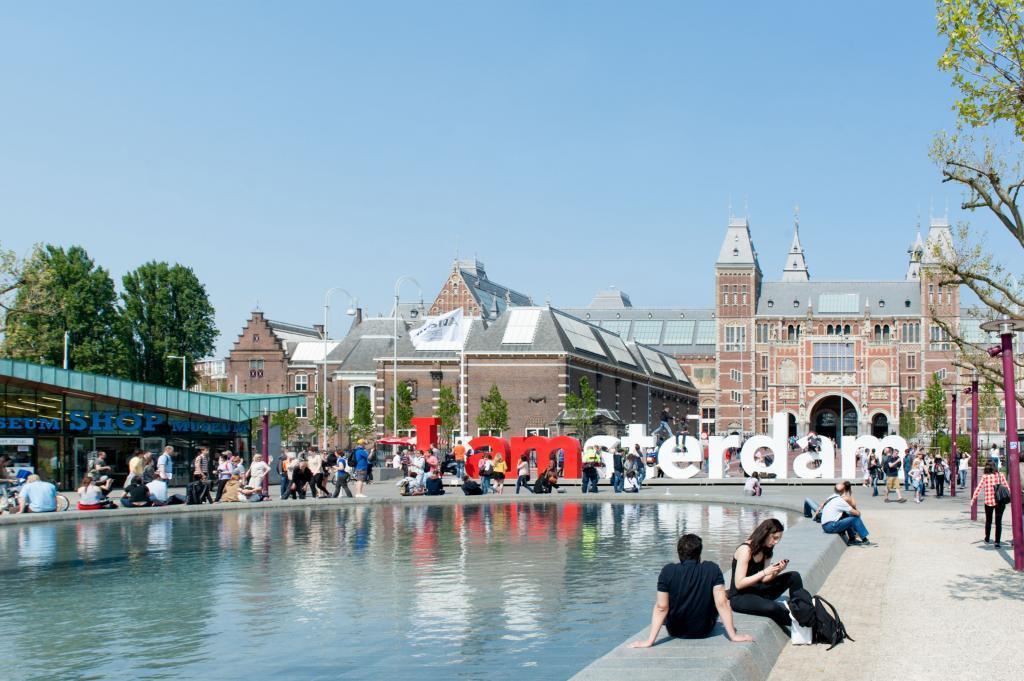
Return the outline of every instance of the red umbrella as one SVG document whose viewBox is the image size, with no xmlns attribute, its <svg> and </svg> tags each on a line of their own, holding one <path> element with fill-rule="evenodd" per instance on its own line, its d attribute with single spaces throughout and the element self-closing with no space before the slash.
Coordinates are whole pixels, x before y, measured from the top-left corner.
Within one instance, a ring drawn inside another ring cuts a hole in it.
<svg viewBox="0 0 1024 681">
<path fill-rule="evenodd" d="M 415 445 L 416 439 L 412 437 L 382 437 L 375 442 L 379 445 L 391 446 L 395 445 L 402 446 L 410 446 Z"/>
</svg>

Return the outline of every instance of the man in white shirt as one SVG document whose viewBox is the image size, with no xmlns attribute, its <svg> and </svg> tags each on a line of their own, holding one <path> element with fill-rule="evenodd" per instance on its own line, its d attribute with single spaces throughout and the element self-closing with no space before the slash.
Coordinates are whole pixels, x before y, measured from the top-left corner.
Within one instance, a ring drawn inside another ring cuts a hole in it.
<svg viewBox="0 0 1024 681">
<path fill-rule="evenodd" d="M 842 490 L 841 494 L 835 495 L 826 500 L 820 511 L 822 527 L 825 533 L 843 535 L 848 545 L 859 543 L 865 545 L 869 544 L 868 537 L 868 531 L 861 518 L 861 513 L 857 508 L 852 492 L 852 485 L 848 481 L 841 483 Z M 856 536 L 860 536 L 860 542 L 856 541 Z"/>
<path fill-rule="evenodd" d="M 172 480 L 173 475 L 173 462 L 172 458 L 174 451 L 173 446 L 166 446 L 157 461 L 157 469 L 159 477 L 166 481 Z"/>
<path fill-rule="evenodd" d="M 153 506 L 164 505 L 168 504 L 168 486 L 166 480 L 158 477 L 146 485 L 149 491 L 151 501 Z"/>
</svg>

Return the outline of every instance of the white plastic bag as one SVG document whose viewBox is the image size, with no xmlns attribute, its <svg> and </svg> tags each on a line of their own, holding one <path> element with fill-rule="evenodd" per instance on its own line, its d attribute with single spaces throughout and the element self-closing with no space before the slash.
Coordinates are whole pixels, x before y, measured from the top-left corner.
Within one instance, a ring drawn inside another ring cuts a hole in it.
<svg viewBox="0 0 1024 681">
<path fill-rule="evenodd" d="M 790 612 L 791 626 L 791 645 L 809 645 L 813 643 L 812 627 L 801 626 Z"/>
</svg>

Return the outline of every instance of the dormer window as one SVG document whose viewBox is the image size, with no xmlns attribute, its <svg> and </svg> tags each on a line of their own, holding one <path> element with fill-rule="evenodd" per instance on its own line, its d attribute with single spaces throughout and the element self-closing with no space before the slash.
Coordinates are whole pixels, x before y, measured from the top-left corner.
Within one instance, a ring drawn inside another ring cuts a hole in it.
<svg viewBox="0 0 1024 681">
<path fill-rule="evenodd" d="M 773 308 L 774 304 L 774 301 L 772 300 L 768 300 L 767 303 L 767 307 L 769 308 Z"/>
<path fill-rule="evenodd" d="M 733 255 L 738 257 L 739 255 L 739 250 L 738 248 L 734 248 L 733 251 Z"/>
<path fill-rule="evenodd" d="M 794 308 L 798 308 L 799 306 L 799 300 L 794 300 L 793 302 L 793 306 Z"/>
<path fill-rule="evenodd" d="M 884 300 L 879 300 L 878 303 L 878 307 L 880 308 L 884 308 L 886 303 L 885 302 Z"/>
</svg>

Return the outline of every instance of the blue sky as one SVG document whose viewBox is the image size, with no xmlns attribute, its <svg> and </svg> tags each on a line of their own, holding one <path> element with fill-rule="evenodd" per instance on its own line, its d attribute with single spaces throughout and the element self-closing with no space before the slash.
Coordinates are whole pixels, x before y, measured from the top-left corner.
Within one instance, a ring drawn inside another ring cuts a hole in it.
<svg viewBox="0 0 1024 681">
<path fill-rule="evenodd" d="M 934 65 L 942 49 L 930 1 L 849 3 L 373 2 L 6 3 L 0 7 L 0 243 L 23 254 L 37 241 L 82 245 L 117 277 L 151 258 L 192 266 L 212 295 L 224 354 L 257 301 L 270 318 L 310 324 L 318 322 L 325 288 L 347 287 L 371 314 L 387 311 L 397 276 L 417 277 L 429 300 L 445 278 L 456 252 L 485 261 L 491 278 L 565 308 L 585 305 L 597 289 L 616 284 L 641 306 L 704 306 L 712 301 L 713 269 L 731 203 L 734 214 L 748 214 L 766 277 L 778 278 L 791 237 L 793 205 L 801 205 L 801 231 L 813 279 L 902 279 L 918 213 L 926 223 L 930 206 L 959 220 L 959 192 L 943 185 L 927 154 L 933 133 L 951 125 L 954 90 Z M 1001 237 L 986 215 L 973 223 L 991 230 L 997 247 Z M 348 324 L 337 315 L 330 329 L 339 336 Z"/>
</svg>

